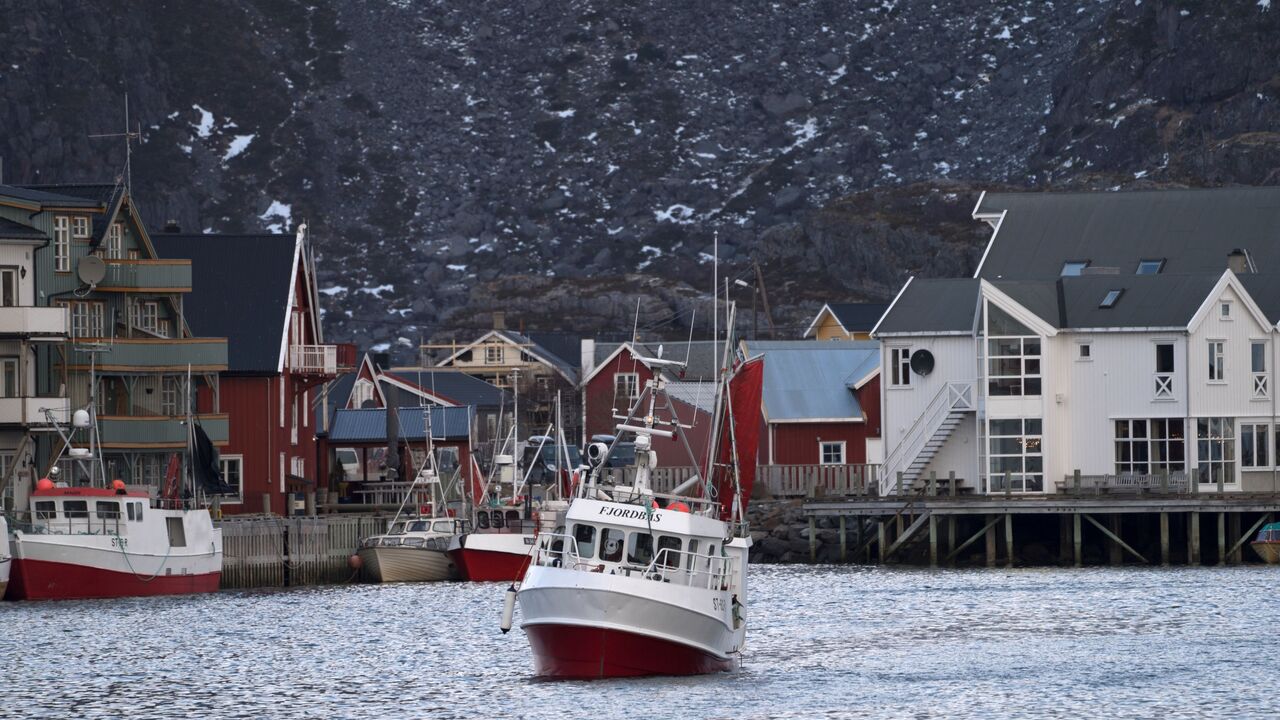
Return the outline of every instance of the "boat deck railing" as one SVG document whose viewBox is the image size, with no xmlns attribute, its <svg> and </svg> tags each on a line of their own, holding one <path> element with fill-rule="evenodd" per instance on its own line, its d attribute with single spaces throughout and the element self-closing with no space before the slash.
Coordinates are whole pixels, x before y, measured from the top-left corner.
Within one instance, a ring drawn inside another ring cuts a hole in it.
<svg viewBox="0 0 1280 720">
<path fill-rule="evenodd" d="M 13 530 L 35 535 L 41 534 L 62 535 L 99 535 L 120 536 L 127 533 L 127 523 L 122 520 L 120 513 L 93 512 L 51 513 L 37 511 L 33 512 L 15 512 L 10 514 L 10 526 Z"/>
<path fill-rule="evenodd" d="M 636 563 L 613 563 L 593 558 L 582 558 L 575 537 L 562 533 L 544 533 L 539 535 L 534 563 L 541 566 L 558 567 L 586 572 L 617 574 L 696 588 L 716 590 L 729 590 L 733 588 L 737 559 L 725 556 L 713 556 L 671 548 L 662 548 L 646 566 Z"/>
</svg>

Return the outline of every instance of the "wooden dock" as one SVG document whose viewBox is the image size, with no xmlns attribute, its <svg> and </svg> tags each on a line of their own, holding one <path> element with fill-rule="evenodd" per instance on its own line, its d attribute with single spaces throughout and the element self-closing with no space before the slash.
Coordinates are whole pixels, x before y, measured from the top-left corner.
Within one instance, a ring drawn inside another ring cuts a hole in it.
<svg viewBox="0 0 1280 720">
<path fill-rule="evenodd" d="M 259 588 L 342 583 L 353 579 L 354 573 L 348 565 L 348 557 L 357 550 L 361 538 L 384 532 L 388 519 L 384 514 L 304 517 L 250 516 L 227 518 L 214 523 L 223 533 L 223 566 L 221 580 L 221 588 Z"/>
<path fill-rule="evenodd" d="M 819 526 L 838 524 L 839 559 L 846 562 L 918 564 L 931 566 L 963 564 L 1013 565 L 1174 564 L 1236 564 L 1258 560 L 1246 546 L 1262 525 L 1280 515 L 1280 494 L 1142 492 L 1129 494 L 1066 493 L 1051 495 L 955 495 L 924 492 L 918 494 L 811 499 L 803 505 L 809 524 L 810 560 L 818 559 Z"/>
</svg>

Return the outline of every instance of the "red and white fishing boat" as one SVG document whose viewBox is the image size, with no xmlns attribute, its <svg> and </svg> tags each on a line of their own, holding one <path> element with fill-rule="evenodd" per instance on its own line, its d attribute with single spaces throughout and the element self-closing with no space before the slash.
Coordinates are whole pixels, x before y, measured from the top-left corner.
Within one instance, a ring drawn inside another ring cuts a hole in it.
<svg viewBox="0 0 1280 720">
<path fill-rule="evenodd" d="M 598 470 L 575 493 L 560 531 L 540 535 L 532 562 L 517 591 L 509 590 L 503 620 L 504 631 L 510 628 L 514 594 L 534 657 L 535 672 L 541 676 L 576 678 L 698 674 L 736 669 L 746 640 L 747 568 L 751 542 L 743 515 L 753 482 L 760 415 L 763 359 L 744 361 L 721 380 L 711 447 L 718 449 L 702 477 L 695 476 L 669 493 L 654 492 L 648 480 L 658 458 L 651 448 L 653 436 L 683 437 L 678 420 L 662 421 L 654 399 L 664 395 L 661 377 L 651 380 L 618 430 L 635 435 L 636 463 L 634 484 L 627 486 L 598 485 Z"/>
<path fill-rule="evenodd" d="M 153 506 L 147 493 L 118 488 L 58 487 L 46 480 L 31 494 L 32 520 L 14 531 L 11 541 L 13 557 L 8 599 L 72 599 L 212 592 L 218 590 L 222 561 L 222 532 L 214 528 L 208 510 L 179 508 L 169 509 Z"/>
</svg>

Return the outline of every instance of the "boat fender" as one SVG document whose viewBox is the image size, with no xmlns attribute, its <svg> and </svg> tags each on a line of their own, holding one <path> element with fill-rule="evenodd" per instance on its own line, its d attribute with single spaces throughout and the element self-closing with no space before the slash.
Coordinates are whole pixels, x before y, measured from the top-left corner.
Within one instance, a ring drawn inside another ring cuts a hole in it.
<svg viewBox="0 0 1280 720">
<path fill-rule="evenodd" d="M 353 570 L 358 570 L 362 568 L 363 562 L 359 555 L 354 553 L 348 557 L 348 565 Z"/>
<path fill-rule="evenodd" d="M 505 634 L 509 632 L 512 626 L 514 607 L 517 594 L 513 584 L 507 590 L 505 594 L 500 626 L 502 633 Z"/>
</svg>

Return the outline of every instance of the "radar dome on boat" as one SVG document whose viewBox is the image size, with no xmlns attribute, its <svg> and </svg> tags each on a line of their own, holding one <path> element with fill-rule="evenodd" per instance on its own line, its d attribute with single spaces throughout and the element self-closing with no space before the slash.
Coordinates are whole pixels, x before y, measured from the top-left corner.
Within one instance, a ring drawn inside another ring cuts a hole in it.
<svg viewBox="0 0 1280 720">
<path fill-rule="evenodd" d="M 78 409 L 73 413 L 72 420 L 73 426 L 77 428 L 86 428 L 90 426 L 90 417 L 88 412 L 83 409 Z"/>
<path fill-rule="evenodd" d="M 52 490 L 55 486 L 54 481 L 46 477 L 38 479 L 36 486 L 37 490 Z"/>
</svg>

